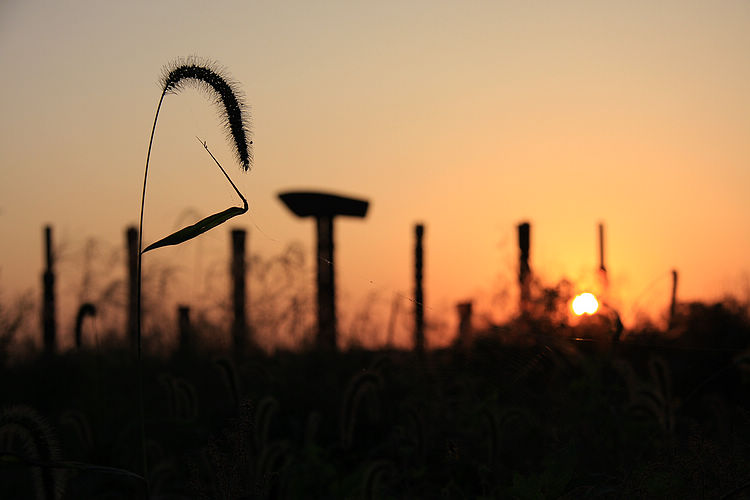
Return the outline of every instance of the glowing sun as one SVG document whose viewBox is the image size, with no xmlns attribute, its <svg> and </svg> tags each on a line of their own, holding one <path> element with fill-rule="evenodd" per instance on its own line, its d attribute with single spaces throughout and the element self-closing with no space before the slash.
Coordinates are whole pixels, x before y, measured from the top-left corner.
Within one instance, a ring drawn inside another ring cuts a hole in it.
<svg viewBox="0 0 750 500">
<path fill-rule="evenodd" d="M 594 314 L 597 310 L 599 305 L 595 296 L 590 293 L 584 293 L 575 297 L 572 303 L 573 312 L 577 315 L 590 314 L 588 315 Z"/>
</svg>

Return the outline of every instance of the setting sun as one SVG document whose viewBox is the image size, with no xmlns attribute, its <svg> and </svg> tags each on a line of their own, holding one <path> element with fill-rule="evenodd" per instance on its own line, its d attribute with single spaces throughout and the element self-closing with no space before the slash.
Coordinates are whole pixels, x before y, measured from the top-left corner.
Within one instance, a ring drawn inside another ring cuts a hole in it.
<svg viewBox="0 0 750 500">
<path fill-rule="evenodd" d="M 573 312 L 577 315 L 590 314 L 588 315 L 594 314 L 597 310 L 599 305 L 595 296 L 590 293 L 584 293 L 575 297 L 572 303 Z"/>
</svg>

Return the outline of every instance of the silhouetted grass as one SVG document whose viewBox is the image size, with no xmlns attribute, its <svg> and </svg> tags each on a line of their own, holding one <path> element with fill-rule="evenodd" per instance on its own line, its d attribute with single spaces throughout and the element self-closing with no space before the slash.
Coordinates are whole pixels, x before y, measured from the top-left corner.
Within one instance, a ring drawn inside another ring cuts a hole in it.
<svg viewBox="0 0 750 500">
<path fill-rule="evenodd" d="M 144 252 L 164 246 L 179 244 L 196 237 L 236 216 L 246 213 L 248 209 L 247 201 L 218 161 L 210 151 L 206 143 L 201 143 L 243 202 L 243 208 L 232 207 L 203 219 L 143 248 L 143 226 L 145 202 L 150 156 L 159 115 L 165 96 L 171 93 L 177 93 L 188 85 L 195 85 L 204 90 L 222 106 L 223 121 L 233 142 L 235 154 L 241 166 L 245 171 L 249 170 L 252 157 L 247 114 L 244 110 L 244 105 L 236 86 L 213 65 L 193 58 L 172 62 L 164 70 L 161 82 L 162 90 L 155 116 L 149 142 L 144 174 L 138 234 L 137 288 L 136 311 L 136 336 L 137 354 L 139 365 L 142 356 L 141 332 L 142 262 Z M 148 478 L 146 440 L 144 426 L 144 408 L 143 396 L 139 392 L 139 404 L 141 420 L 142 468 L 144 477 Z M 138 366 L 139 385 L 143 386 L 142 371 Z"/>
<path fill-rule="evenodd" d="M 633 332 L 613 351 L 573 340 L 589 328 L 564 330 L 545 322 L 529 327 L 509 324 L 461 349 L 430 350 L 423 359 L 405 351 L 287 352 L 238 358 L 218 350 L 143 357 L 144 395 L 149 412 L 145 424 L 152 496 L 167 498 L 627 498 L 642 497 L 717 498 L 730 493 L 742 496 L 750 478 L 750 370 L 750 324 L 746 313 L 728 306 L 686 307 L 680 319 L 690 346 L 679 339 L 657 342 Z M 43 479 L 28 472 L 75 461 L 76 467 L 65 469 L 62 498 L 130 498 L 142 494 L 138 479 L 125 473 L 139 468 L 139 420 L 128 416 L 139 389 L 129 376 L 129 351 L 105 345 L 99 352 L 84 350 L 15 362 L 0 372 L 1 408 L 24 404 L 45 417 L 51 441 L 60 442 L 57 458 L 26 457 L 23 464 L 0 461 L 0 472 L 24 471 L 13 484 L 31 492 Z M 705 314 L 726 318 L 706 330 Z M 11 483 L 0 483 L 0 496 L 5 498 Z M 226 335 L 215 330 L 202 336 Z"/>
</svg>

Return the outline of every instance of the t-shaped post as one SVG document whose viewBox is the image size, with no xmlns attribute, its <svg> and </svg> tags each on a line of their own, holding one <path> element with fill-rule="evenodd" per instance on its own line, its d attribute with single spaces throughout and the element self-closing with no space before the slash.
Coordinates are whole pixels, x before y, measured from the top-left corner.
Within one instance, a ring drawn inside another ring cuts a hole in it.
<svg viewBox="0 0 750 500">
<path fill-rule="evenodd" d="M 334 253 L 333 242 L 333 220 L 335 216 L 343 215 L 364 218 L 369 205 L 367 201 L 325 193 L 315 192 L 287 192 L 279 195 L 280 198 L 293 213 L 300 217 L 315 216 L 317 224 L 317 291 L 318 313 L 318 329 L 317 346 L 322 349 L 335 350 L 337 337 L 336 328 L 335 295 Z"/>
</svg>

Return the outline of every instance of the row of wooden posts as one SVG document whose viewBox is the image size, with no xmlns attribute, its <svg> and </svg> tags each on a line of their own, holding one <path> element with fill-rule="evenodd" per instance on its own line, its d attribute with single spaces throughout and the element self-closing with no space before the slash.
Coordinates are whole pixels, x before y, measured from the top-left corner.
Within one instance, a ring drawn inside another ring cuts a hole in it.
<svg viewBox="0 0 750 500">
<path fill-rule="evenodd" d="M 236 229 L 231 231 L 232 255 L 230 271 L 232 282 L 232 302 L 233 312 L 232 335 L 234 347 L 243 350 L 247 344 L 248 328 L 246 309 L 246 284 L 247 266 L 245 255 L 246 230 Z M 42 297 L 41 320 L 43 335 L 43 346 L 46 354 L 54 354 L 57 349 L 57 333 L 55 284 L 56 280 L 55 265 L 55 258 L 51 226 L 44 226 L 44 237 L 45 268 L 42 274 Z M 133 226 L 126 228 L 125 236 L 127 279 L 127 311 L 125 328 L 129 339 L 135 345 L 137 332 L 137 282 L 138 230 Z M 183 305 L 178 305 L 178 324 L 180 335 L 180 347 L 184 348 L 189 345 L 190 317 L 190 307 Z M 81 331 L 83 318 L 96 315 L 96 304 L 86 303 L 81 305 L 76 319 L 75 334 L 76 347 L 82 347 Z"/>
<path fill-rule="evenodd" d="M 252 342 L 247 316 L 247 289 L 246 230 L 235 229 L 231 231 L 232 254 L 230 267 L 232 318 L 231 334 L 233 347 L 236 352 L 244 352 Z M 323 255 L 318 255 L 318 331 L 316 343 L 320 349 L 336 348 L 336 327 L 333 253 L 331 249 L 323 249 Z M 43 297 L 41 314 L 44 352 L 52 355 L 57 351 L 56 289 L 55 257 L 51 226 L 44 226 L 44 239 L 45 267 L 42 276 Z M 127 300 L 126 331 L 129 339 L 135 346 L 137 331 L 137 275 L 138 233 L 136 227 L 128 227 L 125 232 L 127 280 Z M 415 328 L 416 349 L 424 350 L 423 236 L 425 227 L 418 223 L 415 227 L 416 238 L 415 253 Z M 187 349 L 190 344 L 190 307 L 178 304 L 177 312 L 180 349 Z M 76 320 L 75 335 L 76 347 L 81 348 L 81 330 L 84 317 L 96 315 L 96 304 L 87 303 L 81 305 Z M 319 285 L 324 280 L 324 286 Z"/>
<path fill-rule="evenodd" d="M 326 221 L 318 223 L 317 290 L 317 316 L 318 322 L 316 344 L 319 349 L 335 349 L 337 337 L 335 303 L 333 235 L 332 216 Z M 236 352 L 243 352 L 252 344 L 251 329 L 247 319 L 247 291 L 246 230 L 234 229 L 231 233 L 231 262 L 230 266 L 232 317 L 231 333 L 233 346 Z M 51 227 L 47 225 L 44 229 L 44 242 L 45 268 L 42 275 L 43 289 L 42 321 L 44 349 L 47 354 L 55 353 L 57 335 L 55 289 L 55 262 Z M 423 283 L 424 271 L 424 246 L 425 226 L 417 223 L 414 227 L 414 347 L 417 352 L 426 349 L 424 308 L 425 300 Z M 530 248 L 531 226 L 527 221 L 517 225 L 519 252 L 518 278 L 520 293 L 519 309 L 522 316 L 530 310 L 532 273 L 530 263 Z M 128 227 L 125 232 L 126 238 L 128 281 L 128 308 L 126 328 L 130 339 L 135 343 L 137 299 L 137 252 L 138 236 L 136 227 Z M 459 320 L 458 341 L 464 341 L 471 333 L 472 301 L 457 304 Z M 182 349 L 187 349 L 190 344 L 190 310 L 188 306 L 178 305 L 179 342 Z M 79 312 L 76 323 L 76 345 L 80 348 L 81 340 L 80 330 L 83 317 L 96 313 L 95 304 L 83 304 Z M 604 263 L 604 226 L 599 224 L 599 271 L 606 284 L 606 269 Z M 672 270 L 673 285 L 669 319 L 670 329 L 673 324 L 676 305 L 677 271 Z"/>
</svg>

